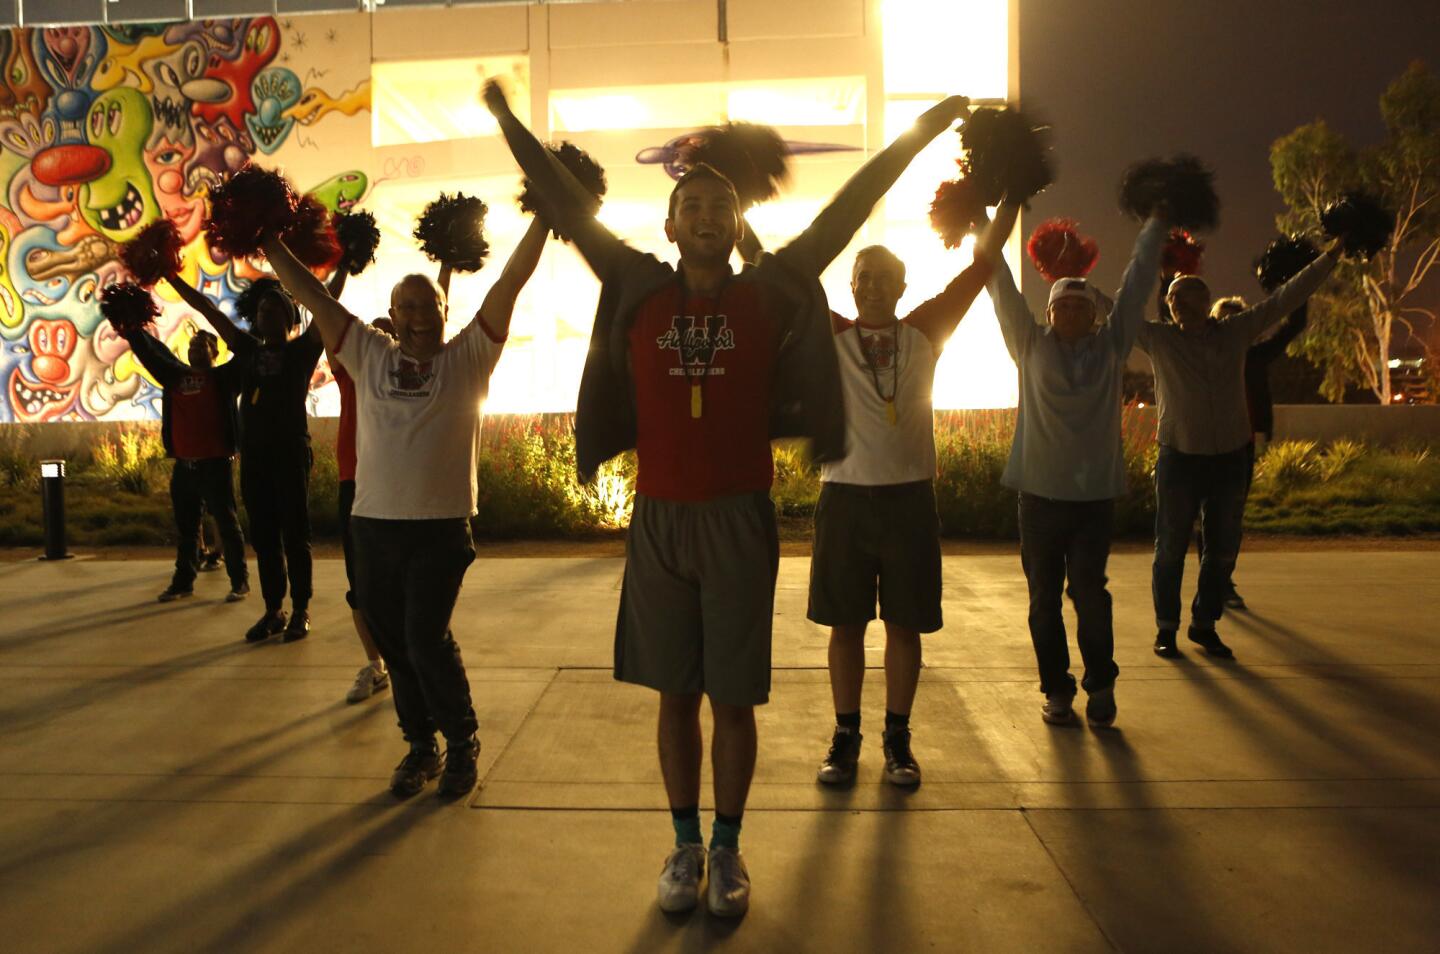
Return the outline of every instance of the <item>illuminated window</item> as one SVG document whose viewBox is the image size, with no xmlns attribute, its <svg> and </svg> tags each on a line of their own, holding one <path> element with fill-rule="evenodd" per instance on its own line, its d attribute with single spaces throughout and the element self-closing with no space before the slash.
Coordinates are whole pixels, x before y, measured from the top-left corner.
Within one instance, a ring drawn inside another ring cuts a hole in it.
<svg viewBox="0 0 1440 954">
<path fill-rule="evenodd" d="M 372 139 L 375 146 L 385 146 L 472 138 L 496 134 L 497 125 L 478 97 L 482 83 L 488 77 L 506 77 L 512 106 L 522 121 L 529 122 L 529 83 L 528 62 L 525 56 L 497 56 L 493 57 L 372 63 Z"/>
</svg>

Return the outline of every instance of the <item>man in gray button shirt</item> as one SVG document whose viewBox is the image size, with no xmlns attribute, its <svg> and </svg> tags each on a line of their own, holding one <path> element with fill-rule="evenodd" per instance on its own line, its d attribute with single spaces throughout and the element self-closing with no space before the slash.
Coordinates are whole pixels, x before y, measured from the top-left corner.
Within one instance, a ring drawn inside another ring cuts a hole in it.
<svg viewBox="0 0 1440 954">
<path fill-rule="evenodd" d="M 1246 351 L 1261 334 L 1302 305 L 1317 290 L 1337 264 L 1339 241 L 1264 301 L 1221 322 L 1210 317 L 1211 293 L 1203 281 L 1193 274 L 1175 277 L 1165 296 L 1174 322 L 1142 324 L 1136 343 L 1154 363 L 1159 411 L 1159 455 L 1156 470 L 1157 507 L 1152 589 L 1158 631 L 1153 651 L 1169 659 L 1179 655 L 1175 639 L 1180 620 L 1180 591 L 1188 542 L 1197 516 L 1201 518 L 1206 542 L 1188 636 L 1213 656 L 1232 659 L 1233 654 L 1215 632 L 1215 623 L 1222 613 L 1225 590 L 1239 550 L 1252 435 L 1245 395 L 1244 374 Z"/>
</svg>

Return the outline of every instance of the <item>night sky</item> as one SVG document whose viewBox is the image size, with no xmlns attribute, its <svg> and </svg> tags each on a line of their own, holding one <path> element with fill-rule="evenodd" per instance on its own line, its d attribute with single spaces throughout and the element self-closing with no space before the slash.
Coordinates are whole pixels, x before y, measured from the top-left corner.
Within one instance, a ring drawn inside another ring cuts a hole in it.
<svg viewBox="0 0 1440 954">
<path fill-rule="evenodd" d="M 1115 192 L 1122 169 L 1135 158 L 1190 151 L 1211 163 L 1222 203 L 1220 227 L 1206 236 L 1205 274 L 1217 295 L 1242 293 L 1253 301 L 1259 291 L 1249 264 L 1274 234 L 1274 219 L 1283 207 L 1273 188 L 1267 153 L 1274 139 L 1320 117 L 1356 144 L 1383 139 L 1377 101 L 1384 88 L 1417 57 L 1440 71 L 1440 3 L 1435 0 L 1370 0 L 1366 2 L 1302 0 L 1020 0 L 1020 88 L 1023 105 L 1054 126 L 1058 179 L 1032 206 L 1023 223 L 1027 231 L 1046 216 L 1068 215 L 1099 241 L 1102 256 L 1093 275 L 1106 289 L 1117 286 L 1138 228 L 1117 211 Z M 1027 262 L 1024 287 L 1038 313 L 1043 305 L 1042 280 Z"/>
</svg>

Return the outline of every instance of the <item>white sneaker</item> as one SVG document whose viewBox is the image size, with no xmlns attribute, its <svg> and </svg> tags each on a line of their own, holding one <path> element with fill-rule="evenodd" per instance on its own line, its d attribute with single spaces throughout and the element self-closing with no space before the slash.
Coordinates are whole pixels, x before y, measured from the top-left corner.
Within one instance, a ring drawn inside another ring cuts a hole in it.
<svg viewBox="0 0 1440 954">
<path fill-rule="evenodd" d="M 739 917 L 747 912 L 751 887 L 747 869 L 739 852 L 726 847 L 714 847 L 709 852 L 708 908 L 711 914 L 722 917 Z"/>
<path fill-rule="evenodd" d="M 704 846 L 700 844 L 684 844 L 676 847 L 667 858 L 658 883 L 657 898 L 662 911 L 673 913 L 690 911 L 698 905 L 700 880 L 703 874 L 706 858 Z"/>
<path fill-rule="evenodd" d="M 1042 718 L 1046 723 L 1058 725 L 1070 724 L 1076 720 L 1073 705 L 1074 694 L 1065 693 L 1054 693 L 1047 695 L 1047 702 L 1042 708 Z"/>
<path fill-rule="evenodd" d="M 371 663 L 360 669 L 356 676 L 354 684 L 346 694 L 346 702 L 353 704 L 366 700 L 376 692 L 388 686 L 389 674 L 382 666 Z"/>
</svg>

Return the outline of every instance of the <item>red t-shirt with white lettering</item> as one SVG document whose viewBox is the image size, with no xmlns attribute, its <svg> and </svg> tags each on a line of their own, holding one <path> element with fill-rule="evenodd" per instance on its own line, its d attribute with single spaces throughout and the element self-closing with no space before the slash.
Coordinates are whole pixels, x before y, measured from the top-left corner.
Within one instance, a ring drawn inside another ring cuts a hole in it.
<svg viewBox="0 0 1440 954">
<path fill-rule="evenodd" d="M 657 499 L 692 502 L 745 493 L 769 490 L 774 476 L 768 427 L 777 353 L 780 340 L 780 304 L 774 292 L 753 282 L 729 281 L 713 299 L 687 293 L 679 280 L 657 291 L 639 307 L 628 336 L 637 410 L 637 491 Z M 700 385 L 698 408 L 692 393 L 692 383 Z"/>
<path fill-rule="evenodd" d="M 231 457 L 235 450 L 226 439 L 227 413 L 213 370 L 190 369 L 165 391 L 172 405 L 171 438 L 174 457 L 184 460 L 201 460 Z"/>
<path fill-rule="evenodd" d="M 340 410 L 336 442 L 336 455 L 339 481 L 354 481 L 356 471 L 356 398 L 354 381 L 339 362 L 332 359 L 329 363 L 340 393 Z"/>
</svg>

